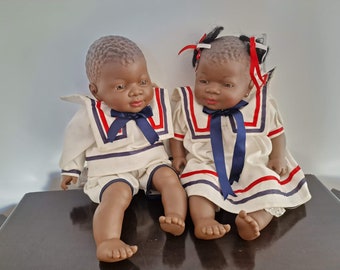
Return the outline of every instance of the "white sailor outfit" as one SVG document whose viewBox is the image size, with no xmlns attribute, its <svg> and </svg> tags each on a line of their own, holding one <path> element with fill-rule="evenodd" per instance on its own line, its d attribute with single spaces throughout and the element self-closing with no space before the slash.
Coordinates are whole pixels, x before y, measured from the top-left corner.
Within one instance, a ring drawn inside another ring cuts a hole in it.
<svg viewBox="0 0 340 270">
<path fill-rule="evenodd" d="M 128 121 L 124 127 L 120 129 L 113 141 L 109 138 L 108 134 L 110 127 L 117 117 L 111 117 L 111 109 L 104 103 L 87 96 L 77 95 L 61 98 L 68 101 L 78 103 L 82 105 L 81 109 L 77 112 L 66 128 L 65 137 L 62 155 L 60 161 L 60 166 L 64 175 L 78 176 L 83 169 L 86 161 L 88 169 L 88 179 L 84 187 L 84 190 L 94 202 L 99 202 L 102 190 L 113 181 L 124 181 L 129 183 L 134 195 L 139 189 L 148 190 L 149 181 L 155 169 L 160 166 L 168 166 L 171 164 L 163 144 L 163 141 L 173 137 L 173 131 L 170 105 L 167 90 L 160 88 L 154 88 L 154 97 L 150 105 L 153 115 L 146 119 L 157 134 L 159 138 L 155 143 L 151 144 L 137 125 L 135 121 Z"/>
<path fill-rule="evenodd" d="M 231 188 L 234 194 L 230 194 L 225 198 L 222 194 L 221 187 L 215 165 L 210 137 L 210 128 L 211 116 L 203 112 L 203 107 L 195 101 L 192 89 L 188 87 L 182 87 L 174 89 L 173 99 L 176 103 L 173 113 L 175 139 L 183 141 L 184 146 L 188 152 L 187 157 L 187 163 L 181 175 L 181 181 L 189 197 L 195 195 L 204 197 L 211 201 L 217 206 L 229 212 L 237 213 L 241 210 L 251 212 L 263 209 L 272 209 L 293 208 L 305 203 L 311 198 L 304 173 L 288 151 L 286 155 L 288 166 L 288 172 L 281 176 L 266 166 L 272 149 L 271 139 L 283 133 L 284 131 L 281 118 L 274 99 L 267 94 L 267 82 L 260 86 L 254 87 L 249 96 L 244 99 L 249 104 L 239 110 L 243 116 L 246 133 L 245 156 L 243 169 L 238 180 L 231 183 Z M 230 172 L 237 132 L 237 126 L 233 117 L 221 117 L 221 127 L 223 139 L 223 150 L 227 176 Z M 264 78 L 268 79 L 268 73 Z"/>
</svg>

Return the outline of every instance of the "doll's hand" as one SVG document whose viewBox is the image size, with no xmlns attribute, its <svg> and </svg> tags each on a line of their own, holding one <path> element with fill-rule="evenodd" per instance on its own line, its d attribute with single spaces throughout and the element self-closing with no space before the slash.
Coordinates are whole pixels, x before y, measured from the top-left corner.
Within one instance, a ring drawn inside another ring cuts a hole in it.
<svg viewBox="0 0 340 270">
<path fill-rule="evenodd" d="M 269 159 L 268 164 L 267 166 L 281 176 L 288 172 L 288 168 L 287 163 L 285 158 L 284 157 L 282 158 L 273 158 Z"/>
<path fill-rule="evenodd" d="M 185 158 L 186 157 L 175 157 L 177 158 L 173 158 L 172 163 L 173 168 L 175 169 L 178 174 L 180 174 L 183 170 L 187 162 Z"/>
<path fill-rule="evenodd" d="M 72 184 L 70 183 L 76 184 L 78 179 L 78 177 L 66 175 L 62 175 L 61 182 L 61 187 L 63 190 L 67 190 L 68 189 L 68 185 Z"/>
</svg>

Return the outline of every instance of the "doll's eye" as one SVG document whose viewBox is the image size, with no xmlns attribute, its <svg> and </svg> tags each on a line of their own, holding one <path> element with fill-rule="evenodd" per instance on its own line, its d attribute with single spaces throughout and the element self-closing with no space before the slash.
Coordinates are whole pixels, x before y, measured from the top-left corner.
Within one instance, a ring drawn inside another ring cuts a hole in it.
<svg viewBox="0 0 340 270">
<path fill-rule="evenodd" d="M 146 80 L 141 80 L 140 85 L 144 86 L 148 84 L 148 80 L 144 79 Z"/>
<path fill-rule="evenodd" d="M 227 88 L 232 88 L 233 86 L 233 84 L 229 83 L 224 83 L 223 86 Z"/>
<path fill-rule="evenodd" d="M 120 90 L 124 90 L 124 88 L 125 88 L 123 84 L 118 84 L 120 85 L 116 85 L 115 89 L 119 91 Z"/>
<path fill-rule="evenodd" d="M 198 81 L 203 84 L 208 84 L 208 82 L 209 81 L 205 80 L 202 79 Z"/>
</svg>

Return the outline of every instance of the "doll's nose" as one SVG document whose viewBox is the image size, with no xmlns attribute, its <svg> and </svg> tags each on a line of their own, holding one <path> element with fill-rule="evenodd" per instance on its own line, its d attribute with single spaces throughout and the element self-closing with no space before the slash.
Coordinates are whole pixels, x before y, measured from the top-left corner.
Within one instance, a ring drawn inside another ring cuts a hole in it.
<svg viewBox="0 0 340 270">
<path fill-rule="evenodd" d="M 132 85 L 130 88 L 129 93 L 130 96 L 134 96 L 142 94 L 143 92 L 142 88 L 141 88 L 136 85 Z"/>
<path fill-rule="evenodd" d="M 210 94 L 219 94 L 220 92 L 219 87 L 215 85 L 210 85 L 206 87 L 205 91 Z"/>
</svg>

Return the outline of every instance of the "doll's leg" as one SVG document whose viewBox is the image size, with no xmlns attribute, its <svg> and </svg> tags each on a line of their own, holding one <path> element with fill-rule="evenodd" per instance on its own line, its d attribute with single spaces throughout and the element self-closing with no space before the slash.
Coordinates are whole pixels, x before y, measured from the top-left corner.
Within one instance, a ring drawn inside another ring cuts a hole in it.
<svg viewBox="0 0 340 270">
<path fill-rule="evenodd" d="M 164 216 L 160 216 L 159 221 L 161 227 L 163 231 L 168 232 L 174 235 L 180 235 L 184 232 L 185 228 L 185 219 L 187 211 L 187 198 L 186 193 L 181 184 L 177 175 L 173 170 L 166 166 L 161 167 L 154 173 L 152 181 L 153 187 L 160 192 L 164 209 Z"/>
<path fill-rule="evenodd" d="M 254 211 L 256 212 L 246 213 L 246 212 L 242 210 L 237 216 L 235 221 L 240 237 L 245 240 L 253 240 L 259 237 L 260 235 L 260 231 L 266 227 L 269 224 L 273 217 L 271 214 L 264 210 Z"/>
<path fill-rule="evenodd" d="M 195 227 L 194 231 L 196 238 L 207 240 L 220 238 L 230 231 L 230 224 L 222 224 L 215 220 L 215 212 L 216 206 L 212 202 L 205 198 L 200 196 L 189 196 L 189 204 L 190 214 Z"/>
<path fill-rule="evenodd" d="M 113 262 L 123 260 L 130 257 L 137 252 L 137 246 L 131 246 L 120 240 L 123 220 L 125 211 L 129 205 L 132 199 L 132 194 L 130 186 L 123 182 L 116 182 L 107 187 L 103 193 L 102 199 L 95 212 L 93 219 L 93 231 L 94 237 L 97 247 L 97 257 L 100 261 Z"/>
</svg>

